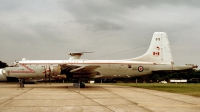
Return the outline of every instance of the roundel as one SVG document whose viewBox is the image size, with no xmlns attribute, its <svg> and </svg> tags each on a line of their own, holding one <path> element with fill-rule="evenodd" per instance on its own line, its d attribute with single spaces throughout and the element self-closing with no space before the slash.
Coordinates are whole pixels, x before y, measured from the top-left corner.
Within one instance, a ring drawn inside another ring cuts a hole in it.
<svg viewBox="0 0 200 112">
<path fill-rule="evenodd" d="M 139 72 L 141 72 L 145 69 L 141 66 L 139 66 L 138 69 Z"/>
</svg>

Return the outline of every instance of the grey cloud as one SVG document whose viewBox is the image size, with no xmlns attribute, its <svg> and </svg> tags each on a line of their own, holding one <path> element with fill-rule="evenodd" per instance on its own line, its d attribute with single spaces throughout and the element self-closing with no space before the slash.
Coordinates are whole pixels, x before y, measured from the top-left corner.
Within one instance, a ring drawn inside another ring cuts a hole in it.
<svg viewBox="0 0 200 112">
<path fill-rule="evenodd" d="M 200 3 L 200 1 L 198 0 L 123 0 L 125 1 L 119 0 L 111 0 L 112 2 L 117 4 L 122 7 L 124 7 L 122 6 L 132 8 L 143 7 L 141 6 L 146 7 L 152 8 L 155 7 L 160 7 L 164 5 L 180 6 L 182 5 L 186 6 L 195 7 L 199 7 Z"/>
<path fill-rule="evenodd" d="M 87 29 L 90 30 L 96 31 L 100 31 L 105 30 L 105 31 L 112 30 L 119 30 L 123 28 L 123 27 L 117 24 L 107 21 L 102 20 L 98 20 L 96 21 L 89 21 L 92 23 L 88 23 L 91 25 L 88 25 Z"/>
<path fill-rule="evenodd" d="M 74 1 L 70 2 L 68 1 L 64 1 L 63 7 L 74 16 L 76 22 L 89 26 L 86 28 L 93 30 L 117 30 L 122 28 L 123 27 L 122 25 L 117 23 L 116 20 L 121 19 L 119 18 L 123 19 L 120 16 L 120 12 L 124 13 L 122 12 L 125 10 L 119 10 L 121 9 L 116 7 L 118 6 L 111 6 L 111 4 L 108 0 L 106 4 L 104 2 L 106 1 Z"/>
</svg>

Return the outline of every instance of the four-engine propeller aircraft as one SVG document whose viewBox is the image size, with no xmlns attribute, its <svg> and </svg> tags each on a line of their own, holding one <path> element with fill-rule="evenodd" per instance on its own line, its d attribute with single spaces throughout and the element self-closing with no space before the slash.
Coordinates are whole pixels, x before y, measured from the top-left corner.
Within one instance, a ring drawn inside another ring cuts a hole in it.
<svg viewBox="0 0 200 112">
<path fill-rule="evenodd" d="M 151 41 L 150 47 L 147 52 L 143 55 L 139 57 L 135 58 L 119 60 L 91 60 L 81 59 L 81 55 L 85 52 L 79 53 L 70 53 L 70 57 L 69 60 L 28 60 L 24 59 L 15 63 L 14 67 L 7 67 L 3 69 L 0 69 L 0 81 L 7 80 L 7 78 L 13 77 L 21 79 L 36 78 L 47 78 L 47 77 L 51 80 L 50 78 L 58 79 L 63 78 L 118 78 L 139 76 L 152 74 L 153 72 L 164 71 L 172 71 L 192 69 L 198 66 L 190 65 L 185 65 L 179 66 L 175 65 L 173 61 L 167 34 L 163 32 L 155 32 Z"/>
</svg>

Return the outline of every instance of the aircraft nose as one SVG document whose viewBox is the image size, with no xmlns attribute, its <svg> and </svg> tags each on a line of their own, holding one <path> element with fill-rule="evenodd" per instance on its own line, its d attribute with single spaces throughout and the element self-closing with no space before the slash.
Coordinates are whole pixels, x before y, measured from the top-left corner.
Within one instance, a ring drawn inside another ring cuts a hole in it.
<svg viewBox="0 0 200 112">
<path fill-rule="evenodd" d="M 3 74 L 3 71 L 2 73 L 3 69 L 0 69 L 0 74 Z"/>
<path fill-rule="evenodd" d="M 4 69 L 0 69 L 0 74 L 6 75 L 6 70 Z"/>
<path fill-rule="evenodd" d="M 7 81 L 7 79 L 5 75 L 3 73 L 3 69 L 0 69 L 0 81 Z"/>
</svg>

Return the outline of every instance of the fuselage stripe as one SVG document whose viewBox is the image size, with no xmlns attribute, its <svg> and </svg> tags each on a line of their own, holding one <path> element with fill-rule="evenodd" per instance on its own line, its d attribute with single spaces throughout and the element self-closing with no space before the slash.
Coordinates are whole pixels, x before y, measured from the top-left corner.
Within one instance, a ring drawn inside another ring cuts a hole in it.
<svg viewBox="0 0 200 112">
<path fill-rule="evenodd" d="M 19 71 L 21 70 L 17 71 L 9 71 L 9 73 L 35 73 L 35 71 L 28 67 L 24 64 L 20 63 L 20 65 L 27 69 L 29 71 Z"/>
</svg>

